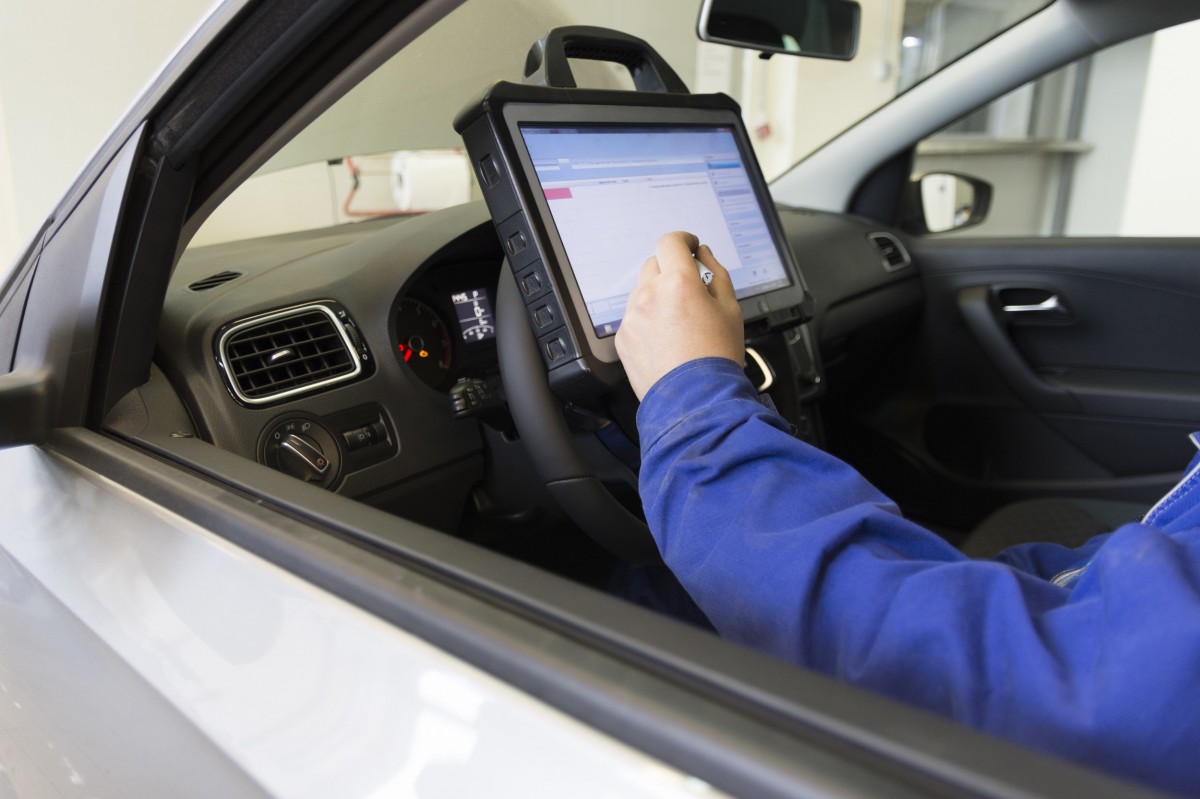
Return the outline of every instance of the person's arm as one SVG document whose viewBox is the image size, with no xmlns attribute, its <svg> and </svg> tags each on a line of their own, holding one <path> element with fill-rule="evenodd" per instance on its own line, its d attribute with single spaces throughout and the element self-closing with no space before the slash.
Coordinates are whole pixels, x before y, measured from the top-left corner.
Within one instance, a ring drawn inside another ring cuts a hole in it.
<svg viewBox="0 0 1200 799">
<path fill-rule="evenodd" d="M 650 527 L 666 562 L 721 636 L 1038 748 L 1128 776 L 1178 788 L 1200 775 L 1193 751 L 1200 738 L 1192 711 L 1200 698 L 1193 667 L 1200 660 L 1200 532 L 1172 536 L 1141 524 L 1126 525 L 1107 539 L 1072 589 L 1063 588 L 998 561 L 970 561 L 936 535 L 901 518 L 890 503 L 846 464 L 788 435 L 775 415 L 756 402 L 753 388 L 727 359 L 706 359 L 683 364 L 653 386 L 638 413 L 644 452 L 639 485 Z"/>
<path fill-rule="evenodd" d="M 1109 538 L 1108 532 L 1094 536 L 1081 545 L 1073 548 L 1051 542 L 1035 542 L 1013 545 L 997 553 L 991 560 L 1008 565 L 1013 568 L 1044 580 L 1052 580 L 1087 563 Z"/>
<path fill-rule="evenodd" d="M 1124 526 L 1097 549 L 1086 571 L 1069 590 L 1002 562 L 969 560 L 938 536 L 901 518 L 891 503 L 845 463 L 790 436 L 778 416 L 764 408 L 732 357 L 688 358 L 651 377 L 638 416 L 643 452 L 640 488 L 650 528 L 667 563 L 722 636 L 1040 748 L 1158 783 L 1199 775 L 1191 753 L 1196 743 L 1194 663 L 1200 662 L 1200 532 L 1170 535 L 1138 523 Z M 635 299 L 631 329 L 652 336 L 656 305 Z M 626 339 L 622 357 L 639 359 L 636 340 Z M 659 351 L 659 364 L 673 360 Z"/>
<path fill-rule="evenodd" d="M 666 562 L 723 636 L 830 673 L 840 673 L 839 664 L 865 659 L 855 651 L 871 646 L 879 630 L 879 614 L 891 604 L 897 582 L 917 573 L 913 565 L 954 564 L 968 560 L 942 538 L 902 518 L 893 503 L 846 463 L 791 436 L 782 418 L 759 403 L 755 391 L 740 369 L 726 359 L 710 358 L 687 362 L 657 381 L 645 397 L 637 415 L 643 453 L 639 485 L 648 522 Z M 1035 592 L 1053 587 L 1031 579 L 1028 587 Z"/>
</svg>

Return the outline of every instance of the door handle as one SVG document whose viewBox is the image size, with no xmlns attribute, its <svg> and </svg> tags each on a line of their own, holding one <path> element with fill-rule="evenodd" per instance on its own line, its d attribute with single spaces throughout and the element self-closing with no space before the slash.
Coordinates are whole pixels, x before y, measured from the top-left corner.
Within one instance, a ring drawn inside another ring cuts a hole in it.
<svg viewBox="0 0 1200 799">
<path fill-rule="evenodd" d="M 1067 313 L 1068 309 L 1057 294 L 1051 294 L 1047 299 L 1035 304 L 1011 304 L 1002 306 L 1002 310 L 1008 314 L 1031 315 L 1050 315 L 1061 316 Z"/>
<path fill-rule="evenodd" d="M 1019 398 L 1032 408 L 1049 411 L 1080 412 L 1078 402 L 1069 391 L 1045 381 L 1027 363 L 1009 337 L 1005 318 L 1001 312 L 1006 307 L 997 302 L 992 286 L 970 286 L 960 290 L 957 299 L 960 314 L 967 328 L 1000 375 Z"/>
</svg>

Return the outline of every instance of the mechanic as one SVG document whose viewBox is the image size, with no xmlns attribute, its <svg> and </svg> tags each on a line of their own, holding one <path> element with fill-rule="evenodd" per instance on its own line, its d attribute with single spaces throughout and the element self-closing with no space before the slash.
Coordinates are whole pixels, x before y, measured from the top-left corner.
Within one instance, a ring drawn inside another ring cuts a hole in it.
<svg viewBox="0 0 1200 799">
<path fill-rule="evenodd" d="M 743 323 L 728 273 L 693 235 L 678 232 L 665 235 L 643 269 L 615 342 L 640 405 L 637 418 L 643 452 L 639 486 L 650 528 L 665 561 L 722 637 L 940 713 L 993 734 L 1159 787 L 1190 793 L 1200 784 L 1200 678 L 1200 454 L 1178 486 L 1144 517 L 1073 550 L 1053 544 L 1025 544 L 1005 550 L 993 560 L 971 560 L 939 536 L 903 518 L 895 505 L 848 465 L 790 435 L 787 422 L 763 405 L 743 371 Z M 707 287 L 699 278 L 692 254 L 715 274 Z"/>
</svg>

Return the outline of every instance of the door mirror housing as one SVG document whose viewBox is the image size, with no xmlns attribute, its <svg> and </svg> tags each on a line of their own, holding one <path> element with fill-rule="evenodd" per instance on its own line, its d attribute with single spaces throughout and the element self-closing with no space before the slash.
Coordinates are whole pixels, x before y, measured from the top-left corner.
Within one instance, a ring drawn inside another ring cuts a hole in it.
<svg viewBox="0 0 1200 799">
<path fill-rule="evenodd" d="M 916 234 L 943 233 L 980 224 L 986 220 L 991 205 L 992 187 L 988 182 L 972 176 L 947 172 L 932 172 L 912 179 L 907 186 L 902 204 L 901 227 L 908 232 Z"/>
<path fill-rule="evenodd" d="M 704 0 L 698 23 L 698 34 L 701 40 L 758 50 L 765 54 L 775 53 L 828 59 L 849 60 L 856 54 L 861 13 L 859 3 L 852 0 Z"/>
</svg>

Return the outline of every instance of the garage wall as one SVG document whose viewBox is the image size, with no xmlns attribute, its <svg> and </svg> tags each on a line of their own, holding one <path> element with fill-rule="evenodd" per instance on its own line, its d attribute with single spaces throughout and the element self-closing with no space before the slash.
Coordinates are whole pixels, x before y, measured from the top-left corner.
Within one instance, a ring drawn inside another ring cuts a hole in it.
<svg viewBox="0 0 1200 799">
<path fill-rule="evenodd" d="M 9 262 L 68 187 L 75 174 L 145 86 L 147 80 L 214 5 L 214 0 L 174 0 L 165 3 L 142 0 L 105 0 L 99 3 L 76 0 L 1 0 L 0 5 L 0 273 L 7 271 Z"/>
<path fill-rule="evenodd" d="M 214 4 L 213 0 L 175 0 L 171 3 L 125 0 L 88 3 L 77 0 L 0 0 L 0 275 L 59 198 L 79 168 L 143 88 L 145 83 Z M 1192 101 L 1192 78 L 1200 69 L 1200 23 L 1194 23 L 1110 51 L 1095 60 L 1091 86 L 1109 101 L 1088 97 L 1082 135 L 1089 151 L 1075 160 L 1074 183 L 1066 229 L 1073 234 L 1121 232 L 1126 235 L 1199 234 L 1200 151 L 1190 141 L 1200 122 L 1200 105 Z M 764 63 L 751 54 L 743 58 L 660 33 L 681 16 L 688 16 L 699 0 L 627 0 L 614 10 L 612 0 L 561 0 L 564 14 L 606 17 L 619 10 L 620 26 L 657 44 L 689 84 L 701 90 L 727 90 L 742 101 L 767 174 L 774 175 L 817 141 L 823 140 L 890 95 L 896 79 L 895 32 L 901 15 L 885 16 L 865 29 L 861 54 L 848 71 L 872 70 L 881 97 L 856 96 L 848 103 L 838 82 L 813 79 L 800 92 L 797 70 L 832 70 L 844 66 L 779 58 Z M 1021 201 L 1020 208 L 1037 218 L 1013 221 L 1011 233 L 1044 229 L 1045 203 Z M 788 118 L 772 119 L 759 112 L 758 95 L 791 98 L 770 107 Z M 1012 182 L 1021 176 L 1009 164 L 997 169 L 997 180 Z M 326 203 L 330 178 L 322 173 L 312 181 Z M 1058 175 L 1058 168 L 1041 163 L 1031 167 L 1038 176 Z M 1040 186 L 1037 197 L 1051 197 L 1055 186 Z M 524 52 L 522 36 L 513 53 Z M 872 11 L 893 4 L 871 3 Z"/>
<path fill-rule="evenodd" d="M 1081 136 L 1091 149 L 1076 159 L 1067 218 L 1067 230 L 1073 236 L 1102 236 L 1120 233 L 1123 224 L 1124 196 L 1128 193 L 1132 155 L 1137 147 L 1143 100 L 1149 75 L 1148 65 L 1155 41 L 1160 34 L 1140 38 L 1109 49 L 1093 58 L 1088 91 L 1084 103 Z"/>
<path fill-rule="evenodd" d="M 1120 231 L 1123 236 L 1145 236 L 1200 235 L 1200 150 L 1197 146 L 1197 132 L 1200 128 L 1200 105 L 1197 101 L 1196 77 L 1200 72 L 1200 23 L 1194 22 L 1155 34 L 1149 62 L 1136 146 L 1133 156 Z"/>
<path fill-rule="evenodd" d="M 17 218 L 17 208 L 7 137 L 7 131 L 4 120 L 3 96 L 0 92 L 0 277 L 5 273 L 6 265 L 17 252 L 22 243 L 22 237 Z"/>
<path fill-rule="evenodd" d="M 741 54 L 740 84 L 723 89 L 738 99 L 764 174 L 769 181 L 789 169 L 795 162 L 896 96 L 900 78 L 901 40 L 904 18 L 903 3 L 874 1 L 862 4 L 862 18 L 857 57 L 848 62 L 778 56 L 766 61 L 750 50 Z"/>
</svg>

